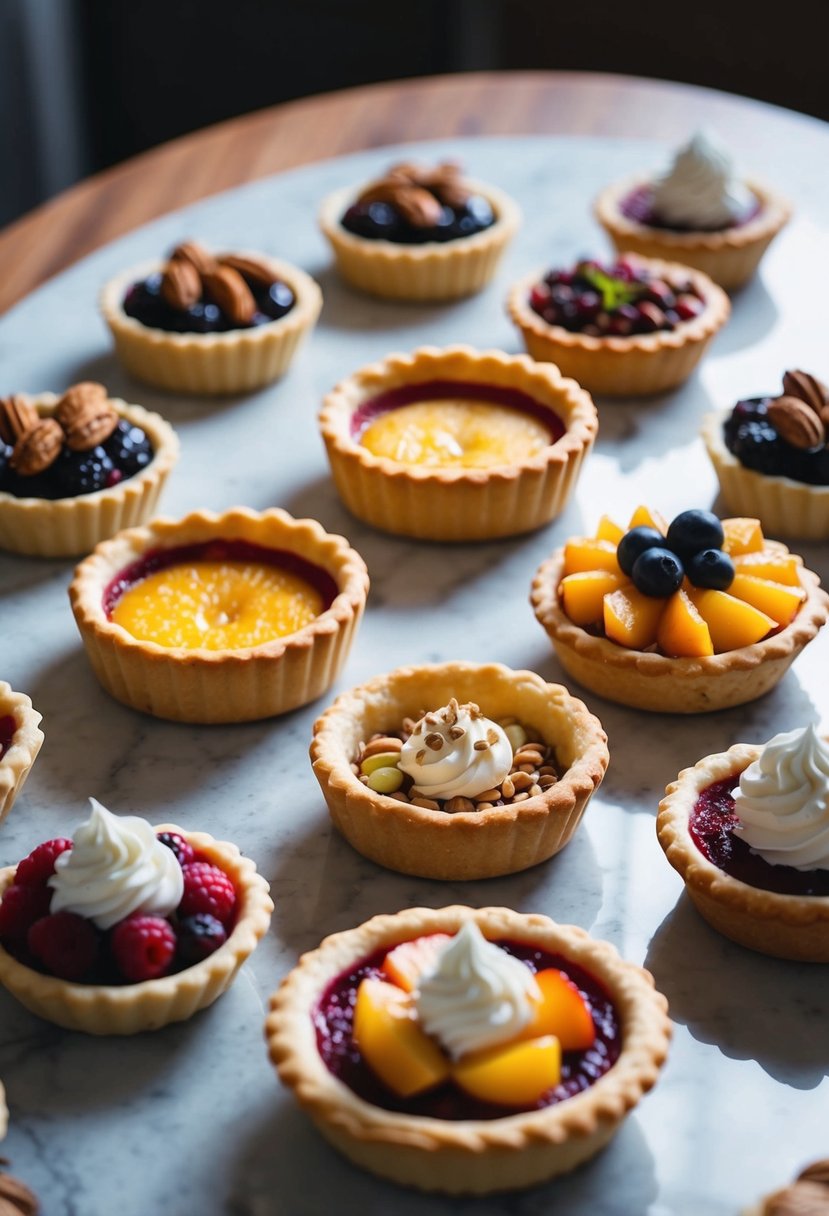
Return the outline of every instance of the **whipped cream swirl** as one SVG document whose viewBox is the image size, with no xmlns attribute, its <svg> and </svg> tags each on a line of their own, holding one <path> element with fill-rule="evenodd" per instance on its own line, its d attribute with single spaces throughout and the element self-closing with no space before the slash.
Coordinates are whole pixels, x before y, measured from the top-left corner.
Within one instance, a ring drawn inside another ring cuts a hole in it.
<svg viewBox="0 0 829 1216">
<path fill-rule="evenodd" d="M 453 698 L 446 707 L 425 715 L 416 725 L 411 736 L 402 746 L 399 768 L 413 779 L 417 792 L 426 797 L 438 799 L 457 797 L 474 798 L 477 794 L 498 787 L 511 770 L 513 759 L 512 747 L 503 729 L 496 723 L 483 716 L 478 706 L 472 703 L 461 705 Z"/>
<path fill-rule="evenodd" d="M 669 225 L 701 229 L 717 229 L 732 225 L 749 213 L 755 202 L 749 189 L 735 177 L 732 158 L 727 149 L 708 132 L 698 131 L 685 146 L 678 151 L 669 170 L 654 182 L 652 188 L 652 206 L 661 221 Z"/>
<path fill-rule="evenodd" d="M 183 892 L 183 873 L 175 854 L 158 840 L 152 827 L 145 819 L 132 816 L 117 818 L 95 799 L 90 797 L 91 815 L 74 833 L 73 848 L 59 855 L 49 885 L 53 891 L 51 911 L 70 911 L 93 921 L 98 928 L 106 930 L 134 912 L 165 916 L 179 905 Z"/>
<path fill-rule="evenodd" d="M 779 734 L 767 743 L 760 755 L 741 775 L 739 789 L 734 791 L 735 812 L 741 821 L 735 832 L 769 864 L 789 866 L 799 870 L 829 869 L 829 745 L 819 736 L 815 725 Z"/>
</svg>

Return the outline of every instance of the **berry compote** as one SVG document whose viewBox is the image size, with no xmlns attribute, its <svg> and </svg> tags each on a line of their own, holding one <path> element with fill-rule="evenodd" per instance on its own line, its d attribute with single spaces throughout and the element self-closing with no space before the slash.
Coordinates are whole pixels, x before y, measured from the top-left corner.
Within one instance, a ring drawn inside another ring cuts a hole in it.
<svg viewBox="0 0 829 1216">
<path fill-rule="evenodd" d="M 726 447 L 744 467 L 768 476 L 781 476 L 806 484 L 823 486 L 829 484 L 829 447 L 825 444 L 806 449 L 795 447 L 780 436 L 769 418 L 768 410 L 775 397 L 766 396 L 739 400 L 724 423 L 723 434 Z"/>
<path fill-rule="evenodd" d="M 210 301 L 205 294 L 188 309 L 175 309 L 166 302 L 161 293 L 162 273 L 154 273 L 146 279 L 135 283 L 127 290 L 123 303 L 124 313 L 146 326 L 176 333 L 221 333 L 243 328 L 252 328 L 268 324 L 283 317 L 295 306 L 295 295 L 286 283 L 278 280 L 266 285 L 242 274 L 255 300 L 256 309 L 249 324 L 245 325 L 232 320 L 216 303 Z"/>
</svg>

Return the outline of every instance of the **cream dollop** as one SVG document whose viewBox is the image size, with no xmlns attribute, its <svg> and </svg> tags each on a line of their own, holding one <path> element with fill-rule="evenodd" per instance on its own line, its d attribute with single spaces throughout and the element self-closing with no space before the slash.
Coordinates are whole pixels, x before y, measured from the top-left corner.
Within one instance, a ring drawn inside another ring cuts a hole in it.
<svg viewBox="0 0 829 1216">
<path fill-rule="evenodd" d="M 427 714 L 417 723 L 412 734 L 402 747 L 399 763 L 400 769 L 412 778 L 417 791 L 425 797 L 443 799 L 458 797 L 474 798 L 477 794 L 498 787 L 511 770 L 513 759 L 512 747 L 503 729 L 496 723 L 485 717 L 476 704 L 461 705 L 453 698 L 446 707 Z"/>
<path fill-rule="evenodd" d="M 723 228 L 735 223 L 749 212 L 755 200 L 751 192 L 735 175 L 732 158 L 727 149 L 707 131 L 698 131 L 676 154 L 669 170 L 654 181 L 652 188 L 652 208 L 666 224 L 701 229 Z"/>
<path fill-rule="evenodd" d="M 767 743 L 758 758 L 742 773 L 738 789 L 734 791 L 735 812 L 741 821 L 735 832 L 768 863 L 789 866 L 800 870 L 829 869 L 829 747 L 812 724 L 805 728 L 778 734 Z"/>
<path fill-rule="evenodd" d="M 421 976 L 414 996 L 419 1022 L 455 1059 L 514 1038 L 527 1024 L 532 1016 L 533 1002 L 540 1000 L 541 994 L 533 974 L 525 964 L 485 939 L 474 920 L 468 920 L 454 937 L 444 946 L 431 969 Z"/>
<path fill-rule="evenodd" d="M 53 891 L 51 911 L 70 911 L 90 919 L 103 931 L 135 912 L 165 916 L 179 905 L 183 892 L 183 873 L 175 854 L 158 840 L 152 826 L 142 818 L 131 816 L 117 818 L 95 799 L 89 798 L 92 809 L 89 819 L 74 832 L 73 848 L 59 855 L 49 885 Z"/>
</svg>

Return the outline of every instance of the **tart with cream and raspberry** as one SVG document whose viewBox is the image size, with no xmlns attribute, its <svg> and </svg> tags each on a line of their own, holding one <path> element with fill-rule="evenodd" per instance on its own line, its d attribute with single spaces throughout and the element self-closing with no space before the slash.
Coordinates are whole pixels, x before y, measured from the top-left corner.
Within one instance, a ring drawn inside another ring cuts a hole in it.
<svg viewBox="0 0 829 1216">
<path fill-rule="evenodd" d="M 167 824 L 155 829 L 138 816 L 117 817 L 91 798 L 92 814 L 70 837 L 44 841 L 17 865 L 0 870 L 0 982 L 30 1011 L 61 1026 L 94 1034 L 132 1034 L 186 1019 L 219 998 L 268 928 L 272 906 L 266 882 L 235 845 Z"/>
<path fill-rule="evenodd" d="M 573 836 L 608 764 L 606 736 L 600 722 L 562 686 L 546 683 L 538 675 L 499 664 L 452 663 L 400 668 L 341 695 L 315 724 L 311 760 L 335 825 L 355 849 L 375 862 L 404 873 L 445 880 L 478 879 L 515 872 L 544 861 L 562 849 Z"/>
<path fill-rule="evenodd" d="M 829 601 L 816 575 L 782 544 L 764 539 L 758 520 L 744 518 L 720 520 L 709 511 L 684 511 L 668 527 L 658 514 L 640 506 L 625 530 L 604 516 L 594 537 L 573 538 L 541 565 L 532 584 L 531 601 L 537 618 L 549 635 L 564 669 L 583 686 L 621 704 L 661 712 L 696 713 L 738 705 L 762 696 L 778 683 L 796 656 L 826 622 Z"/>
<path fill-rule="evenodd" d="M 273 996 L 266 1029 L 270 1055 L 281 1077 L 327 1139 L 357 1165 L 402 1184 L 435 1191 L 484 1194 L 530 1186 L 577 1167 L 607 1143 L 630 1110 L 655 1083 L 671 1037 L 665 1002 L 647 971 L 623 961 L 609 944 L 591 939 L 584 930 L 508 909 L 453 906 L 437 910 L 415 908 L 370 920 L 358 928 L 331 936 L 302 959 Z"/>
<path fill-rule="evenodd" d="M 595 205 L 595 216 L 610 236 L 618 252 L 636 254 L 679 262 L 701 271 L 728 290 L 740 287 L 753 276 L 766 249 L 791 217 L 791 205 L 777 193 L 753 180 L 737 177 L 729 151 L 708 132 L 698 131 L 676 154 L 668 170 L 654 178 L 635 177 L 609 186 L 599 196 Z"/>
<path fill-rule="evenodd" d="M 164 718 L 197 723 L 248 721 L 284 713 L 319 697 L 335 679 L 346 660 L 369 593 L 365 562 L 342 537 L 326 533 L 317 521 L 297 519 L 276 508 L 261 512 L 238 508 L 219 514 L 199 510 L 179 520 L 160 518 L 142 528 L 130 529 L 103 543 L 77 567 L 69 592 L 75 618 L 95 674 L 109 694 L 133 708 Z"/>
<path fill-rule="evenodd" d="M 658 838 L 671 863 L 684 879 L 689 896 L 703 917 L 717 930 L 742 945 L 775 957 L 829 963 L 829 745 L 812 726 L 780 734 L 762 746 L 736 744 L 724 753 L 708 756 L 679 774 L 661 802 L 657 822 Z"/>
<path fill-rule="evenodd" d="M 364 367 L 340 383 L 325 398 L 319 420 L 336 487 L 347 508 L 361 520 L 394 534 L 439 541 L 471 541 L 514 535 L 540 527 L 559 515 L 571 496 L 583 462 L 592 447 L 598 427 L 595 407 L 589 394 L 555 369 L 524 357 L 458 346 L 442 349 L 426 347 Z"/>
<path fill-rule="evenodd" d="M 16 553 L 46 557 L 65 557 L 84 553 L 121 528 L 145 522 L 154 511 L 168 475 L 178 459 L 179 443 L 173 428 L 159 415 L 108 396 L 103 384 L 83 382 L 70 387 L 63 395 L 45 394 L 33 397 L 19 394 L 0 399 L 0 548 Z"/>
<path fill-rule="evenodd" d="M 44 736 L 39 727 L 42 715 L 35 710 L 29 697 L 24 694 L 15 692 L 7 682 L 0 680 L 0 823 L 5 818 L 21 790 L 42 746 Z"/>
<path fill-rule="evenodd" d="M 551 362 L 592 392 L 610 396 L 648 395 L 673 388 L 688 379 L 716 333 L 728 319 L 731 307 L 726 293 L 704 274 L 679 264 L 629 255 L 607 265 L 592 259 L 582 259 L 570 267 L 529 273 L 511 288 L 506 309 L 521 334 L 528 352 L 534 359 Z"/>
<path fill-rule="evenodd" d="M 730 412 L 706 415 L 701 435 L 718 477 L 726 509 L 759 518 L 769 534 L 819 541 L 829 537 L 829 390 L 816 376 L 795 368 L 784 373 L 781 393 L 740 400 Z"/>
<path fill-rule="evenodd" d="M 134 377 L 157 387 L 183 393 L 218 394 L 251 391 L 283 376 L 303 339 L 316 324 L 323 300 L 317 283 L 301 269 L 284 261 L 256 252 L 213 253 L 192 240 L 178 245 L 166 260 L 149 262 L 122 272 L 103 287 L 100 304 L 103 316 L 112 333 L 118 358 Z"/>
<path fill-rule="evenodd" d="M 351 187 L 336 191 L 323 201 L 319 224 L 333 251 L 339 273 L 349 284 L 373 295 L 400 300 L 448 300 L 470 295 L 484 288 L 495 274 L 503 252 L 520 224 L 520 210 L 512 199 L 496 187 L 464 179 L 458 165 L 448 162 L 429 167 L 406 162 L 394 165 L 381 177 L 355 190 Z"/>
</svg>

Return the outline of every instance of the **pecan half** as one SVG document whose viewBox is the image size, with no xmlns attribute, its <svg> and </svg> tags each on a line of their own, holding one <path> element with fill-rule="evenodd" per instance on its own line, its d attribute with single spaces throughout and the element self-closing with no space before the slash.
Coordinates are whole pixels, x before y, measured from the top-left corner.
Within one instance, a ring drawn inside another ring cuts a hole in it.
<svg viewBox="0 0 829 1216">
<path fill-rule="evenodd" d="M 767 1197 L 762 1208 L 763 1216 L 825 1216 L 827 1209 L 825 1188 L 819 1184 L 806 1181 L 796 1183 Z"/>
<path fill-rule="evenodd" d="M 197 242 L 190 241 L 179 244 L 170 255 L 170 260 L 183 260 L 192 264 L 201 276 L 214 272 L 217 265 L 216 260 L 210 252 Z"/>
<path fill-rule="evenodd" d="M 22 434 L 36 426 L 39 419 L 37 410 L 20 395 L 13 395 L 4 399 L 0 399 L 0 439 L 6 444 L 13 446 Z"/>
<path fill-rule="evenodd" d="M 470 196 L 470 191 L 463 181 L 460 170 L 460 166 L 454 162 L 443 162 L 434 169 L 428 171 L 419 179 L 418 183 L 433 192 L 441 203 L 454 209 L 459 209 L 465 206 Z"/>
<path fill-rule="evenodd" d="M 59 423 L 53 418 L 46 418 L 38 421 L 34 427 L 19 438 L 14 448 L 10 462 L 11 467 L 22 476 L 34 476 L 51 466 L 61 452 L 64 441 L 64 433 Z"/>
<path fill-rule="evenodd" d="M 784 395 L 772 401 L 768 408 L 768 417 L 780 437 L 793 446 L 803 450 L 815 447 L 825 442 L 826 432 L 823 422 L 813 409 L 798 397 Z"/>
<path fill-rule="evenodd" d="M 814 1162 L 804 1168 L 798 1175 L 798 1181 L 808 1181 L 819 1183 L 828 1188 L 829 1188 L 829 1158 L 825 1158 Z"/>
<path fill-rule="evenodd" d="M 54 416 L 64 431 L 67 445 L 73 451 L 84 451 L 94 447 L 108 439 L 118 425 L 118 413 L 108 398 L 104 387 L 91 381 L 71 387 L 58 402 Z"/>
<path fill-rule="evenodd" d="M 204 285 L 207 295 L 226 315 L 234 326 L 248 326 L 253 318 L 256 308 L 254 296 L 242 277 L 238 272 L 227 266 L 218 266 L 215 271 L 204 276 Z"/>
<path fill-rule="evenodd" d="M 184 258 L 172 258 L 166 265 L 163 272 L 160 291 L 165 302 L 175 311 L 187 311 L 202 298 L 202 282 L 200 273 L 192 262 Z"/>
<path fill-rule="evenodd" d="M 272 267 L 265 258 L 261 259 L 255 257 L 227 253 L 218 255 L 219 264 L 230 268 L 258 285 L 269 286 L 277 280 Z"/>
<path fill-rule="evenodd" d="M 798 370 L 789 370 L 784 373 L 783 380 L 783 394 L 797 398 L 803 401 L 819 414 L 825 407 L 829 406 L 829 390 L 820 380 L 808 373 Z"/>
<path fill-rule="evenodd" d="M 0 1216 L 37 1216 L 40 1211 L 40 1205 L 34 1193 L 22 1182 L 8 1173 L 0 1173 Z"/>
</svg>

